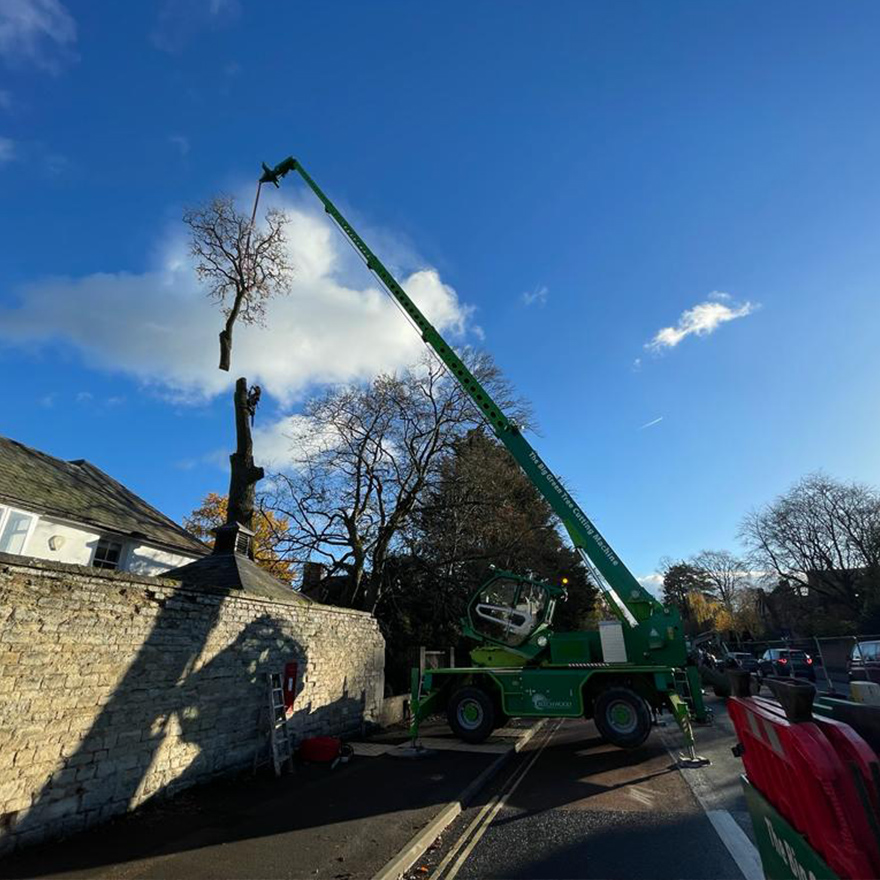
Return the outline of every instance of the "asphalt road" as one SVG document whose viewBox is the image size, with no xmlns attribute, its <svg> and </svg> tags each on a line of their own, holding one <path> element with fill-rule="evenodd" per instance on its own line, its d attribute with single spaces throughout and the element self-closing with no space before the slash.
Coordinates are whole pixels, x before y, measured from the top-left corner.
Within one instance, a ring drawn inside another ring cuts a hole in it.
<svg viewBox="0 0 880 880">
<path fill-rule="evenodd" d="M 709 878 L 713 880 L 742 879 L 742 874 L 666 748 L 666 742 L 656 729 L 643 748 L 628 753 L 601 742 L 591 721 L 571 720 L 547 725 L 547 735 L 537 735 L 495 793 L 510 789 L 518 774 L 525 773 L 505 802 L 492 801 L 488 795 L 464 813 L 444 835 L 442 844 L 416 866 L 411 876 L 428 876 L 435 880 L 486 878 L 619 878 L 627 880 Z"/>
</svg>

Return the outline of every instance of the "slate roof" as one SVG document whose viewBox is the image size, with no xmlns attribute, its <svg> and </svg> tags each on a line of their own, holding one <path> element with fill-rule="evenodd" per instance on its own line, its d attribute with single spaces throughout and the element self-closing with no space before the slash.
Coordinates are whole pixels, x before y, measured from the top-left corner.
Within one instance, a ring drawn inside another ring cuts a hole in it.
<svg viewBox="0 0 880 880">
<path fill-rule="evenodd" d="M 197 587 L 206 586 L 227 591 L 242 591 L 248 594 L 271 599 L 281 599 L 291 602 L 310 604 L 311 600 L 278 580 L 247 557 L 234 552 L 220 553 L 215 551 L 211 555 L 163 573 L 161 577 L 181 581 L 184 585 Z"/>
<path fill-rule="evenodd" d="M 96 528 L 100 531 L 119 534 L 165 548 L 199 556 L 210 552 L 210 548 L 94 465 L 84 460 L 63 461 L 4 437 L 0 437 L 0 502 L 39 514 L 53 516 Z"/>
</svg>

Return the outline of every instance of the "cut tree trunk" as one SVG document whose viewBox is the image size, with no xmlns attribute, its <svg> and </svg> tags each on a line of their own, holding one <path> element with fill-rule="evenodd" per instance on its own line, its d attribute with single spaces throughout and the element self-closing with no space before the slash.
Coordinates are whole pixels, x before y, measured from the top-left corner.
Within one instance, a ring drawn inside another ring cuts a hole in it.
<svg viewBox="0 0 880 880">
<path fill-rule="evenodd" d="M 231 468 L 227 515 L 227 524 L 238 523 L 246 528 L 253 530 L 253 524 L 256 483 L 265 476 L 263 468 L 254 465 L 250 416 L 248 409 L 248 392 L 246 378 L 237 379 L 234 397 L 237 449 L 230 457 Z"/>
<path fill-rule="evenodd" d="M 229 372 L 231 361 L 232 338 L 231 329 L 225 329 L 219 333 L 220 349 L 220 356 L 219 369 Z"/>
</svg>

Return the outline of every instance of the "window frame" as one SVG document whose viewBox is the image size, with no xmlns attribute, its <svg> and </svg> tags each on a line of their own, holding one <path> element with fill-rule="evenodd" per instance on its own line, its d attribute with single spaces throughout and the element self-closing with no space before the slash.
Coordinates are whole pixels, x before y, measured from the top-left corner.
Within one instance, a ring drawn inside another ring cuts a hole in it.
<svg viewBox="0 0 880 880">
<path fill-rule="evenodd" d="M 99 571 L 126 571 L 128 560 L 128 542 L 120 536 L 104 534 L 99 534 L 91 555 L 89 566 L 95 568 Z M 99 547 L 102 542 L 114 543 L 120 546 L 119 556 L 115 568 L 110 568 L 103 565 L 96 565 L 96 560 Z"/>
<path fill-rule="evenodd" d="M 22 552 L 15 553 L 5 550 L 0 550 L 0 552 L 12 555 L 22 556 L 26 555 L 24 552 L 32 536 L 39 519 L 39 515 L 30 511 L 12 506 L 6 503 L 0 503 L 0 538 L 1 540 L 11 514 L 16 513 L 28 517 L 30 521 L 22 545 Z"/>
</svg>

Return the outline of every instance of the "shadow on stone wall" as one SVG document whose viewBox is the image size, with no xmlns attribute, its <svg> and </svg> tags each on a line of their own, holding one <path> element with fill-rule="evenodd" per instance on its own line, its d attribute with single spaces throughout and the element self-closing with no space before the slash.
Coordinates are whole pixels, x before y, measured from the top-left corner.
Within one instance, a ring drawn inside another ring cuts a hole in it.
<svg viewBox="0 0 880 880">
<path fill-rule="evenodd" d="M 146 641 L 79 745 L 63 759 L 62 766 L 49 776 L 28 810 L 5 816 L 6 831 L 11 831 L 17 846 L 75 832 L 129 810 L 130 806 L 163 794 L 169 794 L 220 773 L 248 766 L 262 738 L 258 729 L 261 708 L 267 704 L 265 672 L 282 670 L 285 662 L 296 659 L 304 670 L 307 659 L 305 647 L 282 631 L 280 623 L 267 614 L 245 625 L 235 640 L 198 669 L 197 663 L 221 614 L 222 596 L 205 603 L 193 594 L 191 610 L 182 608 L 177 600 L 172 611 L 163 606 Z"/>
</svg>

